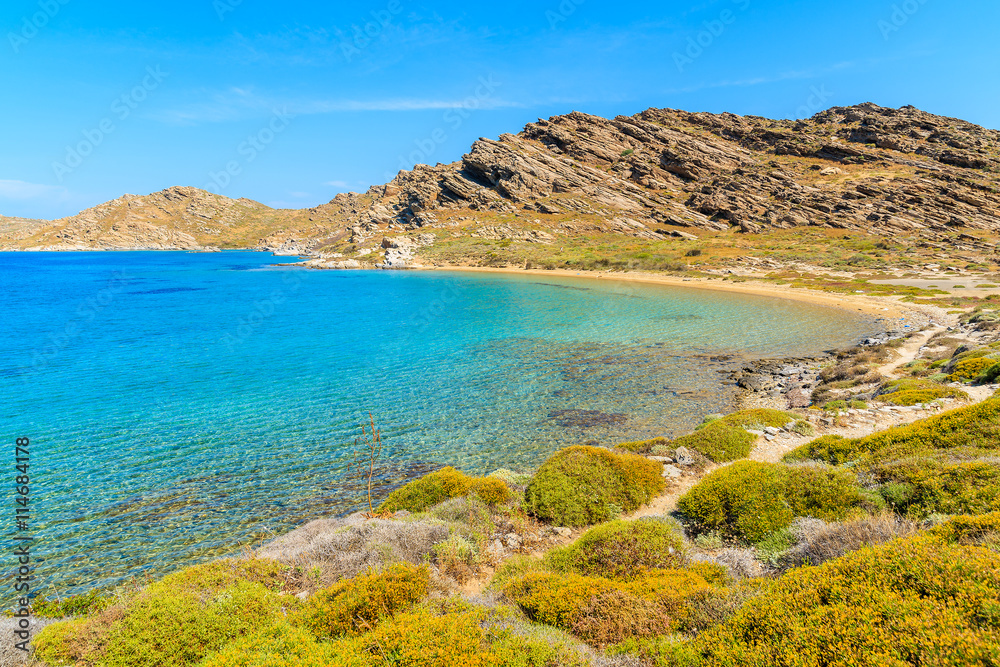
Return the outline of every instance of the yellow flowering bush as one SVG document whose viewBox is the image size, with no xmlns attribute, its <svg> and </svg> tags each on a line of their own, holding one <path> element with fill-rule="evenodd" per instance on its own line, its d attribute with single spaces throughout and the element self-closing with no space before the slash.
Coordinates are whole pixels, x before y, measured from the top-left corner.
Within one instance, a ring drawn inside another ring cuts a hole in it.
<svg viewBox="0 0 1000 667">
<path fill-rule="evenodd" d="M 428 595 L 429 573 L 426 567 L 417 567 L 404 562 L 390 566 L 383 571 L 373 571 L 338 583 L 313 595 L 302 608 L 297 620 L 315 634 L 322 637 L 335 637 L 347 634 L 359 634 L 373 629 L 379 621 L 413 605 Z"/>
<path fill-rule="evenodd" d="M 958 389 L 945 386 L 933 381 L 913 378 L 905 378 L 887 383 L 886 387 L 891 392 L 879 395 L 878 399 L 886 403 L 901 406 L 911 406 L 920 403 L 927 403 L 940 398 L 962 398 L 969 399 L 968 394 Z"/>
<path fill-rule="evenodd" d="M 224 559 L 181 570 L 135 593 L 122 605 L 113 605 L 91 617 L 58 623 L 44 629 L 34 641 L 38 658 L 52 664 L 97 664 L 109 667 L 178 667 L 195 664 L 206 654 L 222 647 L 232 640 L 283 621 L 285 610 L 297 608 L 298 599 L 277 593 L 285 567 L 273 561 Z"/>
<path fill-rule="evenodd" d="M 508 502 L 512 497 L 510 490 L 501 479 L 493 477 L 471 477 L 452 467 L 445 467 L 411 482 L 392 492 L 377 508 L 379 512 L 393 512 L 404 510 L 415 513 L 424 511 L 431 507 L 448 499 L 475 493 L 487 504 L 494 505 Z"/>
<path fill-rule="evenodd" d="M 209 654 L 197 667 L 370 667 L 374 664 L 372 657 L 351 641 L 321 642 L 304 628 L 294 627 L 288 624 L 278 624 L 237 639 L 219 651 Z"/>
<path fill-rule="evenodd" d="M 549 642 L 517 634 L 506 627 L 505 614 L 512 615 L 502 608 L 489 610 L 452 599 L 420 606 L 385 620 L 370 632 L 331 641 L 319 641 L 305 630 L 286 625 L 273 627 L 233 642 L 223 649 L 207 657 L 198 667 L 584 667 L 591 664 L 577 652 L 562 642 Z"/>
<path fill-rule="evenodd" d="M 505 627 L 504 619 L 491 617 L 505 612 L 501 609 L 493 612 L 457 601 L 448 600 L 436 605 L 427 605 L 398 616 L 357 641 L 375 658 L 371 665 L 383 667 L 583 667 L 589 663 L 581 656 L 562 643 L 551 645 L 544 641 L 517 635 Z"/>
<path fill-rule="evenodd" d="M 706 631 L 690 642 L 669 642 L 659 647 L 658 665 L 677 665 L 771 667 L 817 667 L 857 665 L 893 666 L 926 665 L 953 667 L 996 664 L 1000 658 L 1000 555 L 984 549 L 956 545 L 921 536 L 859 550 L 821 566 L 793 569 L 747 603 L 728 620 Z"/>
<path fill-rule="evenodd" d="M 616 518 L 618 513 L 634 511 L 664 489 L 665 483 L 662 477 L 662 464 L 633 454 L 586 446 L 574 446 L 556 452 L 540 468 L 525 491 L 525 504 L 528 511 L 544 521 L 567 526 L 584 526 Z"/>
<path fill-rule="evenodd" d="M 946 522 L 932 529 L 929 533 L 948 542 L 966 545 L 985 546 L 994 550 L 1000 550 L 1000 512 L 993 512 L 975 516 L 969 515 L 955 516 Z"/>
<path fill-rule="evenodd" d="M 963 359 L 957 362 L 948 378 L 951 382 L 965 382 L 975 379 L 998 362 L 997 358 L 982 357 L 977 358 L 969 358 Z"/>
<path fill-rule="evenodd" d="M 503 593 L 524 611 L 531 620 L 572 631 L 586 641 L 596 645 L 605 645 L 619 642 L 629 637 L 650 637 L 684 628 L 688 624 L 692 610 L 691 602 L 715 595 L 724 595 L 726 591 L 715 587 L 700 573 L 694 569 L 676 570 L 652 570 L 630 581 L 618 581 L 602 577 L 580 575 L 575 573 L 530 572 L 523 577 L 508 582 Z M 718 577 L 720 572 L 705 570 L 712 578 Z"/>
</svg>

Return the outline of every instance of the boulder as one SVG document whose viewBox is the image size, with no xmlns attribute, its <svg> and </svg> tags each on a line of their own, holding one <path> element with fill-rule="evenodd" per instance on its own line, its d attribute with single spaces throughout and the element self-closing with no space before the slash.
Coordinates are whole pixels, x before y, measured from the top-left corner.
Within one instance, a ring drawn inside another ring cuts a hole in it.
<svg viewBox="0 0 1000 667">
<path fill-rule="evenodd" d="M 675 452 L 675 459 L 677 464 L 683 466 L 689 466 L 694 465 L 696 461 L 692 453 L 686 447 L 679 447 Z"/>
</svg>

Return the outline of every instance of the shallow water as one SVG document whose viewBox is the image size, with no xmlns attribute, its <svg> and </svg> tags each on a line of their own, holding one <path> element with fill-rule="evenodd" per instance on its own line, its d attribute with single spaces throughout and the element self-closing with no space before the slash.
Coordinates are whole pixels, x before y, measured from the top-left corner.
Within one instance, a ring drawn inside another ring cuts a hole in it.
<svg viewBox="0 0 1000 667">
<path fill-rule="evenodd" d="M 359 507 L 359 479 L 343 477 L 369 411 L 384 434 L 384 464 L 379 470 L 381 488 L 443 463 L 481 474 L 497 467 L 531 468 L 561 446 L 590 442 L 603 443 L 684 433 L 704 415 L 725 408 L 734 390 L 725 383 L 726 355 L 783 356 L 812 354 L 852 342 L 876 330 L 872 320 L 844 311 L 788 300 L 615 281 L 531 276 L 429 272 L 318 272 L 267 266 L 276 259 L 261 253 L 229 252 L 209 254 L 126 252 L 120 253 L 0 253 L 0 432 L 11 444 L 19 435 L 32 438 L 32 486 L 40 581 L 62 592 L 84 590 L 230 551 L 315 517 Z"/>
</svg>

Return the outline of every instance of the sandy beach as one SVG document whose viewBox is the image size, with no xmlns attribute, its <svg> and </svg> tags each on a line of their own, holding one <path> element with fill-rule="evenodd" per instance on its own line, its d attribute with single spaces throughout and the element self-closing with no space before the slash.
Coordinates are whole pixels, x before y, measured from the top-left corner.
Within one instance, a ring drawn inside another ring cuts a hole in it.
<svg viewBox="0 0 1000 667">
<path fill-rule="evenodd" d="M 701 289 L 786 299 L 838 308 L 898 322 L 898 328 L 903 329 L 907 325 L 914 329 L 919 329 L 929 324 L 951 326 L 957 323 L 957 318 L 940 307 L 900 302 L 897 297 L 890 297 L 856 294 L 840 294 L 797 288 L 749 279 L 738 283 L 712 279 L 669 276 L 659 274 L 639 272 L 618 273 L 614 272 L 594 272 L 557 269 L 532 269 L 452 266 L 430 267 L 413 267 L 420 270 L 523 275 L 554 276 L 609 281 L 625 281 L 695 289 Z"/>
</svg>

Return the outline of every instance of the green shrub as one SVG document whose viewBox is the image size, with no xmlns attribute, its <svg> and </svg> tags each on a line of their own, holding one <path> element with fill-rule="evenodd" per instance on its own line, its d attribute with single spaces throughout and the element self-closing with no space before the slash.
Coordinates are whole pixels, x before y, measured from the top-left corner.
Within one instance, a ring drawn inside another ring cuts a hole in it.
<svg viewBox="0 0 1000 667">
<path fill-rule="evenodd" d="M 372 658 L 372 665 L 379 667 L 561 667 L 583 667 L 590 663 L 563 642 L 550 642 L 521 635 L 509 628 L 512 614 L 506 613 L 503 608 L 491 611 L 458 601 L 447 600 L 435 605 L 424 605 L 384 623 L 376 631 L 355 640 Z"/>
<path fill-rule="evenodd" d="M 883 496 L 900 512 L 915 518 L 923 518 L 935 513 L 954 514 L 977 514 L 1000 510 L 1000 466 L 986 461 L 970 461 L 958 463 L 948 463 L 933 459 L 912 459 L 902 461 L 880 464 L 872 469 L 877 480 L 889 480 L 883 487 Z M 885 491 L 890 488 L 897 489 L 898 497 L 890 497 Z"/>
<path fill-rule="evenodd" d="M 923 380 L 911 378 L 903 378 L 886 384 L 883 390 L 887 392 L 877 396 L 883 402 L 899 406 L 911 406 L 920 403 L 928 403 L 939 398 L 963 398 L 968 399 L 968 395 L 959 389 L 943 386 L 929 380 Z"/>
<path fill-rule="evenodd" d="M 673 441 L 670 445 L 675 448 L 685 447 L 699 452 L 713 461 L 718 462 L 726 462 L 747 457 L 752 449 L 757 437 L 740 427 L 729 424 L 722 420 L 718 420 L 710 423 L 703 428 Z"/>
<path fill-rule="evenodd" d="M 794 433 L 804 436 L 811 436 L 815 434 L 815 428 L 812 423 L 806 420 L 797 420 L 792 426 L 790 430 Z"/>
<path fill-rule="evenodd" d="M 208 658 L 198 667 L 562 667 L 584 667 L 590 664 L 564 641 L 547 641 L 518 633 L 509 626 L 516 621 L 513 610 L 505 608 L 484 609 L 455 600 L 444 600 L 425 604 L 387 619 L 370 632 L 331 641 L 318 641 L 306 631 L 285 625 L 274 627 L 238 640 Z"/>
<path fill-rule="evenodd" d="M 836 465 L 850 463 L 855 472 L 859 470 L 880 485 L 879 493 L 895 510 L 915 518 L 922 518 L 936 513 L 971 514 L 1000 510 L 1000 468 L 994 460 L 1000 445 L 1000 400 L 994 397 L 986 401 L 856 439 L 825 436 L 786 454 L 785 461 L 819 460 Z"/>
<path fill-rule="evenodd" d="M 760 430 L 768 426 L 780 428 L 797 419 L 796 415 L 776 410 L 766 409 L 752 409 L 734 413 L 718 419 L 708 419 L 694 432 L 676 439 L 669 446 L 675 449 L 681 447 L 695 450 L 715 462 L 727 462 L 747 457 L 752 449 L 757 437 L 745 429 Z"/>
<path fill-rule="evenodd" d="M 415 480 L 392 492 L 378 507 L 378 511 L 390 513 L 403 510 L 415 513 L 424 511 L 437 504 L 449 499 L 473 493 L 478 495 L 489 504 L 503 504 L 511 499 L 510 490 L 501 479 L 494 477 L 471 477 L 451 467 L 446 467 Z"/>
<path fill-rule="evenodd" d="M 794 545 L 796 541 L 795 536 L 791 530 L 785 528 L 772 533 L 759 542 L 754 545 L 756 551 L 759 559 L 764 562 L 773 564 L 778 562 L 779 558 L 791 549 Z"/>
<path fill-rule="evenodd" d="M 247 635 L 227 644 L 223 649 L 209 655 L 198 667 L 369 667 L 373 665 L 372 658 L 354 642 L 347 641 L 335 642 L 320 642 L 306 630 L 285 624 L 278 624 Z"/>
<path fill-rule="evenodd" d="M 547 554 L 546 559 L 552 568 L 559 571 L 572 571 L 580 574 L 628 580 L 643 576 L 648 570 L 677 568 L 683 564 L 686 549 L 682 536 L 675 527 L 663 521 L 651 520 L 613 521 L 590 529 L 575 542 L 565 547 L 554 549 Z"/>
<path fill-rule="evenodd" d="M 405 563 L 398 563 L 381 572 L 372 571 L 338 583 L 313 595 L 302 608 L 297 620 L 319 637 L 334 637 L 370 631 L 382 620 L 415 604 L 427 595 L 429 584 L 429 573 L 426 567 L 418 567 Z"/>
<path fill-rule="evenodd" d="M 735 463 L 712 473 L 679 499 L 678 508 L 692 521 L 697 531 L 718 530 L 726 535 L 754 543 L 760 542 L 775 532 L 788 527 L 795 516 L 810 516 L 831 520 L 842 519 L 861 505 L 862 495 L 852 475 L 844 470 L 806 466 L 794 467 L 758 462 L 746 461 Z"/>
<path fill-rule="evenodd" d="M 795 466 L 787 469 L 785 496 L 787 502 L 796 516 L 807 516 L 830 521 L 844 520 L 862 501 L 862 495 L 854 474 L 850 471 L 839 468 L 812 466 Z"/>
<path fill-rule="evenodd" d="M 575 446 L 558 451 L 543 464 L 525 491 L 525 508 L 540 519 L 560 525 L 583 526 L 616 518 L 618 513 L 634 511 L 664 489 L 665 483 L 662 477 L 662 464 L 636 455 L 587 446 Z"/>
<path fill-rule="evenodd" d="M 985 383 L 995 383 L 1000 377 L 1000 361 L 992 365 L 981 373 L 976 382 Z"/>
<path fill-rule="evenodd" d="M 797 462 L 813 460 L 826 462 L 834 465 L 838 465 L 852 460 L 857 455 L 853 440 L 849 440 L 839 435 L 830 434 L 822 436 L 785 454 L 783 460 L 787 462 Z"/>
<path fill-rule="evenodd" d="M 742 538 L 750 542 L 760 541 L 772 532 L 788 526 L 795 516 L 785 500 L 786 468 L 771 464 L 748 461 L 740 461 L 711 473 L 678 500 L 678 507 L 685 515 L 696 523 L 698 531 L 707 530 L 718 530 L 729 536 Z"/>
<path fill-rule="evenodd" d="M 791 452 L 785 458 L 786 462 L 813 459 L 836 465 L 852 461 L 862 465 L 920 457 L 928 457 L 940 453 L 971 458 L 978 456 L 992 456 L 1000 447 L 1000 400 L 992 398 L 981 403 L 957 409 L 904 425 L 898 426 L 858 439 L 845 439 L 838 436 L 823 436 Z"/>
<path fill-rule="evenodd" d="M 502 479 L 493 477 L 485 477 L 477 480 L 473 487 L 473 492 L 482 500 L 489 505 L 493 506 L 507 503 L 513 498 L 509 487 Z"/>
<path fill-rule="evenodd" d="M 751 409 L 733 413 L 724 417 L 720 421 L 738 427 L 760 430 L 766 427 L 782 428 L 790 422 L 798 418 L 796 414 L 770 409 Z"/>
<path fill-rule="evenodd" d="M 33 615 L 44 618 L 64 618 L 70 616 L 77 616 L 94 614 L 104 610 L 114 602 L 115 598 L 99 591 L 95 590 L 84 594 L 57 599 L 43 599 L 36 598 L 32 603 L 31 608 Z"/>
<path fill-rule="evenodd" d="M 918 536 L 856 551 L 820 566 L 793 569 L 748 602 L 728 620 L 702 633 L 693 641 L 666 647 L 662 664 L 683 664 L 709 666 L 744 665 L 751 667 L 824 667 L 830 665 L 937 665 L 953 667 L 996 664 L 1000 634 L 1000 555 L 983 549 L 948 544 Z"/>
</svg>

